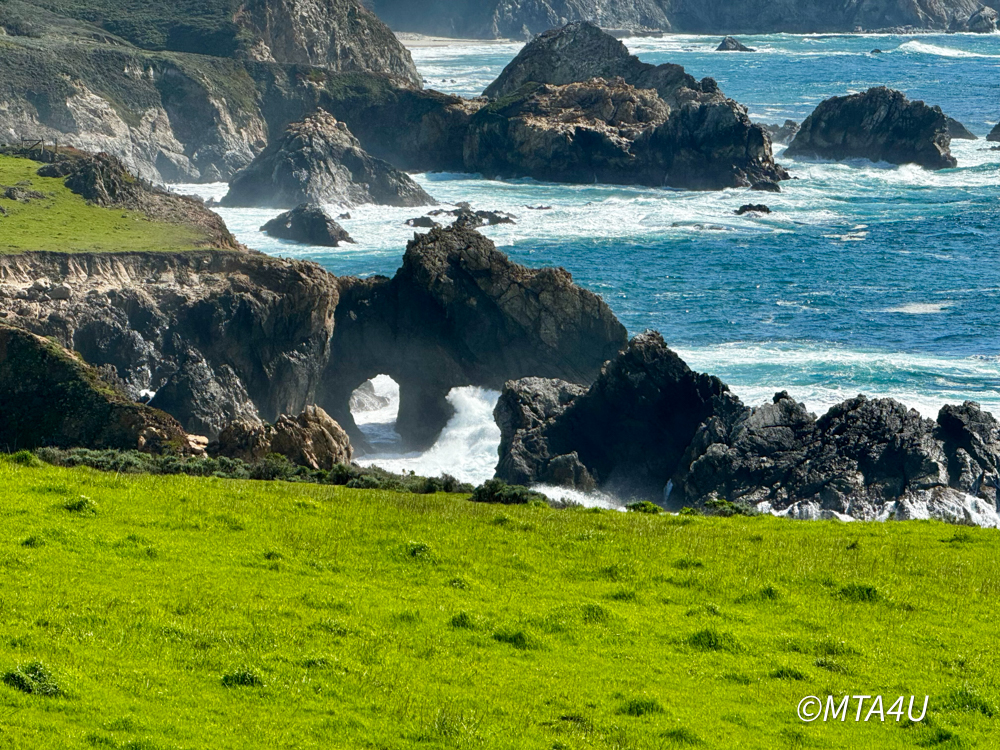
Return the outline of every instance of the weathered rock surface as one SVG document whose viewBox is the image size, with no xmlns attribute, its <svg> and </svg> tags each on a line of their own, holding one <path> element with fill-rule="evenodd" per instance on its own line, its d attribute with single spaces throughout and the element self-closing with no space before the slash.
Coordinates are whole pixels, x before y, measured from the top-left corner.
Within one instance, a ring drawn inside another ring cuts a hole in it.
<svg viewBox="0 0 1000 750">
<path fill-rule="evenodd" d="M 763 124 L 762 126 L 770 136 L 773 143 L 784 144 L 789 144 L 794 138 L 800 130 L 800 125 L 793 120 L 786 120 L 783 125 L 771 124 Z"/>
<path fill-rule="evenodd" d="M 807 119 L 785 153 L 790 156 L 839 160 L 860 158 L 897 164 L 917 164 L 930 169 L 954 168 L 958 162 L 951 154 L 947 119 L 939 107 L 931 107 L 920 101 L 911 102 L 900 92 L 879 86 L 859 94 L 825 100 Z"/>
<path fill-rule="evenodd" d="M 417 236 L 407 247 L 402 267 L 393 278 L 340 279 L 340 296 L 330 360 L 322 388 L 323 398 L 317 400 L 349 433 L 357 449 L 365 446 L 347 407 L 355 388 L 378 374 L 390 375 L 401 387 L 397 430 L 412 447 L 430 446 L 455 411 L 446 396 L 453 387 L 475 385 L 500 390 L 506 380 L 530 376 L 551 377 L 588 384 L 627 341 L 625 330 L 601 298 L 576 286 L 568 272 L 555 268 L 529 269 L 512 262 L 487 239 L 470 228 L 458 225 Z"/>
<path fill-rule="evenodd" d="M 978 140 L 978 137 L 969 130 L 960 122 L 950 117 L 946 117 L 948 130 L 949 134 L 953 140 Z"/>
<path fill-rule="evenodd" d="M 296 417 L 282 414 L 273 425 L 243 420 L 238 420 L 229 425 L 221 432 L 218 442 L 210 446 L 210 450 L 217 455 L 238 459 L 251 463 L 259 461 L 272 454 L 283 455 L 295 464 L 317 470 L 331 470 L 337 464 L 349 465 L 353 457 L 353 451 L 347 434 L 325 411 L 315 406 L 308 406 Z"/>
<path fill-rule="evenodd" d="M 731 52 L 729 51 L 746 52 L 754 52 L 755 50 L 742 44 L 739 40 L 731 36 L 726 36 L 715 51 Z"/>
<path fill-rule="evenodd" d="M 700 189 L 721 189 L 784 180 L 788 175 L 774 162 L 764 129 L 752 123 L 743 107 L 723 95 L 712 78 L 698 82 L 676 65 L 651 66 L 636 59 L 620 42 L 590 23 L 577 23 L 546 33 L 529 43 L 485 93 L 499 99 L 472 116 L 464 147 L 466 168 L 493 177 L 531 177 L 543 180 L 584 183 L 597 182 Z"/>
<path fill-rule="evenodd" d="M 639 496 L 662 502 L 670 509 L 701 505 L 718 499 L 795 518 L 889 519 L 932 517 L 958 523 L 997 524 L 1000 483 L 1000 422 L 971 402 L 942 408 L 935 422 L 890 399 L 871 400 L 861 396 L 837 405 L 819 419 L 785 393 L 778 393 L 770 404 L 748 409 L 717 379 L 691 372 L 655 333 L 634 338 L 627 351 L 607 366 L 599 379 L 584 393 L 552 380 L 525 380 L 507 383 L 494 415 L 503 435 L 497 477 L 529 485 L 540 481 L 584 488 L 592 482 L 625 498 Z"/>
<path fill-rule="evenodd" d="M 45 447 L 87 447 L 95 449 L 136 449 L 148 452 L 191 452 L 193 448 L 180 424 L 167 414 L 134 402 L 116 386 L 70 351 L 50 341 L 20 329 L 0 323 L 0 449 L 7 451 Z"/>
<path fill-rule="evenodd" d="M 154 401 L 181 418 L 190 431 L 214 437 L 233 420 L 274 422 L 281 414 L 297 414 L 314 403 L 332 415 L 365 448 L 349 409 L 354 390 L 379 373 L 390 375 L 400 386 L 399 432 L 413 446 L 431 445 L 454 411 L 446 396 L 453 387 L 473 385 L 499 389 L 507 379 L 536 375 L 589 383 L 626 342 L 625 330 L 599 297 L 574 285 L 569 274 L 561 269 L 527 269 L 512 262 L 476 231 L 459 226 L 418 237 L 410 244 L 396 278 L 337 279 L 314 264 L 235 252 L 146 253 L 0 256 L 0 311 L 7 322 L 55 339 L 96 366 L 109 368 L 134 400 L 144 391 L 156 392 Z"/>
<path fill-rule="evenodd" d="M 434 200 L 407 175 L 388 164 L 367 154 L 345 124 L 326 112 L 317 111 L 301 122 L 290 124 L 280 138 L 274 141 L 246 168 L 235 175 L 231 181 L 229 191 L 220 203 L 226 206 L 271 207 L 282 208 L 307 203 L 331 203 L 350 207 L 370 203 L 395 206 L 413 206 L 433 204 Z"/>
<path fill-rule="evenodd" d="M 495 414 L 502 433 L 501 454 L 496 476 L 506 481 L 529 485 L 543 481 L 564 484 L 584 489 L 594 483 L 625 498 L 633 496 L 661 499 L 664 485 L 672 475 L 701 424 L 714 413 L 716 401 L 728 391 L 719 379 L 693 372 L 675 353 L 668 349 L 659 333 L 649 332 L 633 338 L 626 350 L 603 369 L 601 375 L 585 393 L 563 390 L 561 384 L 532 381 L 507 382 Z M 538 403 L 544 407 L 531 409 L 525 417 L 525 405 Z M 549 467 L 552 460 L 562 457 L 555 467 Z"/>
<path fill-rule="evenodd" d="M 610 3 L 597 0 L 442 0 L 374 0 L 374 10 L 396 30 L 448 36 L 487 38 L 526 38 L 568 21 L 593 21 L 605 28 L 644 32 L 652 30 L 702 34 L 837 33 L 894 29 L 991 32 L 996 29 L 996 12 L 977 0 L 914 0 L 902 3 L 891 0 L 870 0 L 866 2 L 831 3 L 827 0 L 642 0 Z"/>
<path fill-rule="evenodd" d="M 303 203 L 292 210 L 283 213 L 263 225 L 261 231 L 271 236 L 296 242 L 319 246 L 336 247 L 343 243 L 353 243 L 354 241 L 350 236 L 329 214 L 322 206 L 312 203 Z"/>
</svg>

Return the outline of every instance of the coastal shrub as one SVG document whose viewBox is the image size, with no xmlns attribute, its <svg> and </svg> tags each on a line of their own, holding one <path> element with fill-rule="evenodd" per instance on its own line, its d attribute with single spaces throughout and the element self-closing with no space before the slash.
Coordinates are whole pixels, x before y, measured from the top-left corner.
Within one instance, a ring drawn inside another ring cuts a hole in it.
<svg viewBox="0 0 1000 750">
<path fill-rule="evenodd" d="M 655 515 L 659 514 L 664 510 L 654 503 L 647 501 L 642 501 L 631 504 L 627 506 L 627 511 Z"/>
<path fill-rule="evenodd" d="M 252 467 L 250 474 L 250 479 L 270 481 L 279 480 L 290 481 L 296 477 L 298 467 L 291 463 L 286 456 L 272 453 Z"/>
<path fill-rule="evenodd" d="M 30 468 L 38 468 L 44 465 L 42 461 L 29 451 L 25 450 L 22 450 L 10 456 L 10 462 L 19 466 Z"/>
<path fill-rule="evenodd" d="M 28 694 L 50 697 L 57 697 L 63 695 L 63 691 L 54 678 L 51 672 L 43 663 L 35 661 L 3 674 L 2 681 L 7 686 Z"/>
<path fill-rule="evenodd" d="M 743 502 L 734 503 L 726 499 L 720 498 L 714 498 L 705 502 L 703 508 L 704 515 L 723 517 L 746 516 L 758 515 L 758 512 L 751 506 Z"/>
<path fill-rule="evenodd" d="M 521 486 L 510 485 L 498 479 L 492 479 L 475 488 L 470 499 L 474 502 L 510 505 L 523 504 L 529 504 L 539 501 L 547 504 L 547 498 L 542 494 Z"/>
</svg>

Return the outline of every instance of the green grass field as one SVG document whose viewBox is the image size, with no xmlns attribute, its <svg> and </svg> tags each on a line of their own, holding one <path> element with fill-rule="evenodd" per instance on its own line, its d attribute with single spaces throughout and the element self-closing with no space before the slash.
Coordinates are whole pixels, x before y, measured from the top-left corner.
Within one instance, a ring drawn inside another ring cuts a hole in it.
<svg viewBox="0 0 1000 750">
<path fill-rule="evenodd" d="M 826 748 L 999 747 L 997 617 L 1000 589 L 997 532 L 927 523 L 876 524 L 799 523 L 771 518 L 710 518 L 481 505 L 455 495 L 416 496 L 315 485 L 104 474 L 87 469 L 61 469 L 0 459 L 0 748 L 240 748 Z M 930 695 L 926 721 L 804 724 L 795 717 L 802 696 L 829 694 Z"/>
<path fill-rule="evenodd" d="M 93 206 L 64 186 L 62 179 L 39 177 L 36 173 L 41 164 L 27 159 L 0 155 L 0 186 L 17 186 L 20 182 L 25 189 L 43 193 L 46 197 L 24 202 L 6 199 L 0 189 L 0 205 L 8 215 L 0 215 L 0 255 L 30 251 L 84 252 L 135 251 L 179 251 L 192 249 L 204 237 L 197 229 L 176 224 L 153 222 L 139 213 Z"/>
</svg>

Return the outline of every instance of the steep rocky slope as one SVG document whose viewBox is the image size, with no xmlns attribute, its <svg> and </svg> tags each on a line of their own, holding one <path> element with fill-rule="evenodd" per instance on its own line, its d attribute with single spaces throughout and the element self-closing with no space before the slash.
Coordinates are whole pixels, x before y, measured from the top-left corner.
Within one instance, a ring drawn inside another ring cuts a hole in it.
<svg viewBox="0 0 1000 750">
<path fill-rule="evenodd" d="M 625 330 L 599 297 L 574 285 L 568 273 L 559 269 L 531 270 L 510 262 L 492 243 L 471 229 L 435 230 L 411 243 L 395 279 L 337 279 L 314 264 L 277 259 L 254 253 L 216 252 L 98 255 L 29 254 L 0 257 L 0 320 L 55 339 L 93 365 L 109 366 L 131 397 L 138 398 L 142 391 L 156 392 L 151 404 L 177 416 L 189 432 L 215 437 L 235 418 L 255 425 L 317 404 L 359 439 L 349 409 L 352 392 L 376 374 L 392 375 L 401 388 L 399 432 L 414 445 L 432 443 L 452 412 L 445 397 L 453 386 L 475 385 L 499 388 L 505 379 L 537 374 L 588 383 L 625 342 Z M 67 290 L 57 298 L 34 291 L 40 280 Z"/>
<path fill-rule="evenodd" d="M 907 2 L 884 0 L 730 0 L 554 0 L 372 0 L 375 11 L 395 30 L 459 37 L 523 39 L 568 22 L 591 21 L 605 28 L 636 32 L 661 31 L 704 34 L 846 32 L 896 29 L 991 32 L 996 29 L 997 3 L 974 0 L 914 0 Z"/>
</svg>

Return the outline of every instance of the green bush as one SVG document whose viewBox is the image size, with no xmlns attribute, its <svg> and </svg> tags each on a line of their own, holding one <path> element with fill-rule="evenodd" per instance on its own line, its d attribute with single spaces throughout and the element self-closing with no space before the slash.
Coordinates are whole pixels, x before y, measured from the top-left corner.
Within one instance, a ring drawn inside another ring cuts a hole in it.
<svg viewBox="0 0 1000 750">
<path fill-rule="evenodd" d="M 470 499 L 474 502 L 510 505 L 525 504 L 530 504 L 537 501 L 547 504 L 547 497 L 542 494 L 521 486 L 512 486 L 498 479 L 492 479 L 475 488 Z"/>
<path fill-rule="evenodd" d="M 9 671 L 3 675 L 2 680 L 5 685 L 28 694 L 50 697 L 57 697 L 63 695 L 63 691 L 56 682 L 51 672 L 40 662 L 36 661 L 19 667 L 15 670 Z"/>
<path fill-rule="evenodd" d="M 659 514 L 664 511 L 661 507 L 649 501 L 642 501 L 631 504 L 627 506 L 627 511 L 655 515 Z"/>
<path fill-rule="evenodd" d="M 22 450 L 10 456 L 9 460 L 15 464 L 23 467 L 34 468 L 38 468 L 44 465 L 42 461 L 32 453 L 30 451 Z"/>
</svg>

